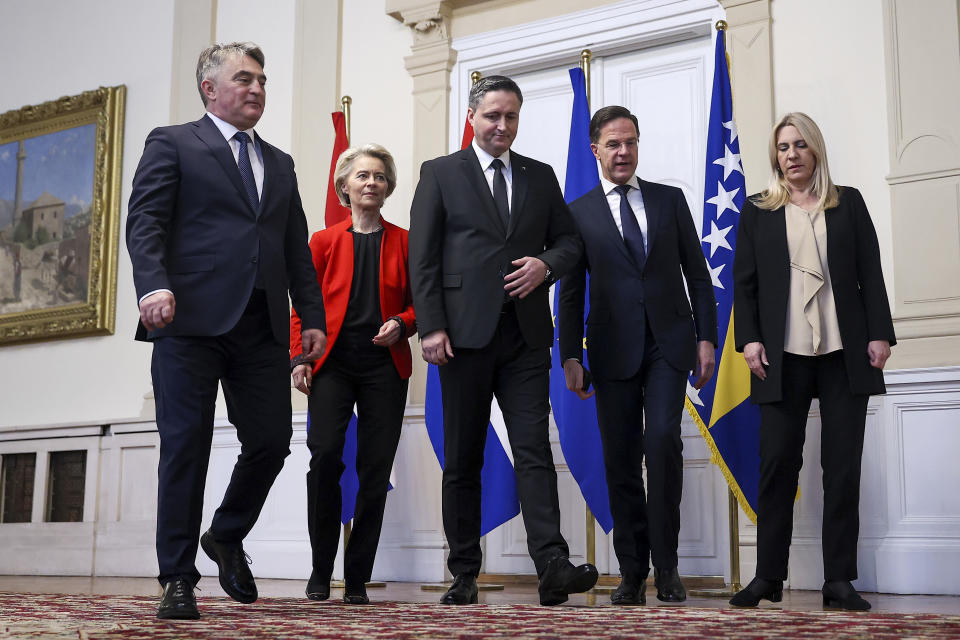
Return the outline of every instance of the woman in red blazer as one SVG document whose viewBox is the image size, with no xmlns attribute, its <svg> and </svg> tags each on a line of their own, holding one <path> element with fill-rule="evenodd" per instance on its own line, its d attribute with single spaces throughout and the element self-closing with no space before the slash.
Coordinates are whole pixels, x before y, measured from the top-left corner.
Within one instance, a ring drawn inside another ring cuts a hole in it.
<svg viewBox="0 0 960 640">
<path fill-rule="evenodd" d="M 297 359 L 301 354 L 299 319 L 294 311 L 291 318 L 291 350 L 294 385 L 307 396 L 310 419 L 307 441 L 312 456 L 307 476 L 309 528 L 313 568 L 306 592 L 309 599 L 324 600 L 329 597 L 331 576 L 340 533 L 342 456 L 346 431 L 356 403 L 357 409 L 357 469 L 359 484 L 353 528 L 345 553 L 344 603 L 368 604 L 364 585 L 370 579 L 381 528 L 391 468 L 398 444 L 412 363 L 408 338 L 416 332 L 414 311 L 409 283 L 407 231 L 383 220 L 380 209 L 397 184 L 393 157 L 382 146 L 370 144 L 343 152 L 336 165 L 334 185 L 341 202 L 352 209 L 349 219 L 313 234 L 310 244 L 314 264 L 323 293 L 327 327 L 327 350 L 312 366 Z"/>
</svg>

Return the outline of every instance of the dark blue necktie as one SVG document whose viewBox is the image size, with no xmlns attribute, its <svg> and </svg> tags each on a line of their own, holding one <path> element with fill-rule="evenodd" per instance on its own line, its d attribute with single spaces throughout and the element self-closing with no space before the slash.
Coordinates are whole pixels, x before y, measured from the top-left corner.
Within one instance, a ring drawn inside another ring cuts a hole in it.
<svg viewBox="0 0 960 640">
<path fill-rule="evenodd" d="M 491 164 L 495 171 L 493 183 L 493 194 L 495 203 L 502 222 L 506 230 L 509 226 L 509 217 L 510 213 L 507 192 L 506 181 L 502 171 L 504 166 L 502 161 L 496 157 Z"/>
<path fill-rule="evenodd" d="M 250 138 L 248 134 L 242 131 L 238 131 L 234 137 L 240 144 L 238 160 L 238 166 L 243 184 L 250 202 L 255 212 L 259 211 L 259 197 L 255 180 L 249 156 L 248 145 L 250 142 Z"/>
<path fill-rule="evenodd" d="M 627 185 L 619 185 L 615 189 L 620 195 L 620 209 L 621 225 L 624 241 L 635 262 L 640 269 L 644 267 L 646 256 L 643 235 L 635 215 L 628 201 L 627 194 L 631 187 Z"/>
</svg>

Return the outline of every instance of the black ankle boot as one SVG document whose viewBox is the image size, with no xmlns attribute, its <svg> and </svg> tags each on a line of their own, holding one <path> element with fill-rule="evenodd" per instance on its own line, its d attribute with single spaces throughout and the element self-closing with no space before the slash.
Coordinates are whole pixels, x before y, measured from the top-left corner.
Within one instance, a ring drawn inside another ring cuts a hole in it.
<svg viewBox="0 0 960 640">
<path fill-rule="evenodd" d="M 747 586 L 731 598 L 729 602 L 731 605 L 739 607 L 756 607 L 762 598 L 772 602 L 780 602 L 782 599 L 782 581 L 778 580 L 771 580 L 755 577 Z"/>
<path fill-rule="evenodd" d="M 856 590 L 849 581 L 826 581 L 822 587 L 823 601 L 823 606 L 831 608 L 841 608 L 846 610 L 859 611 L 866 611 L 871 609 L 871 604 L 860 596 Z"/>
</svg>

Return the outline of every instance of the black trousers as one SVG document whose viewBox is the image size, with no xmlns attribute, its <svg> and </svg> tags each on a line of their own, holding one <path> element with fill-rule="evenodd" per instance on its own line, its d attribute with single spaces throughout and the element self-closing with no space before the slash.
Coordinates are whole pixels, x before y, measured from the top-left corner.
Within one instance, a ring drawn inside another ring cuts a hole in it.
<svg viewBox="0 0 960 640">
<path fill-rule="evenodd" d="M 196 584 L 200 577 L 195 564 L 201 524 L 204 490 L 211 447 L 218 382 L 222 384 L 230 421 L 235 427 L 242 448 L 220 506 L 215 512 L 210 529 L 216 541 L 239 544 L 255 524 L 269 491 L 289 452 L 292 419 L 290 402 L 288 349 L 273 339 L 264 295 L 256 292 L 236 326 L 221 337 L 162 337 L 153 342 L 152 371 L 160 445 L 156 546 L 161 584 L 182 576 Z"/>
<path fill-rule="evenodd" d="M 400 437 L 409 381 L 401 378 L 389 356 L 371 367 L 362 362 L 337 359 L 332 354 L 313 379 L 309 400 L 310 424 L 307 441 L 311 454 L 310 466 L 307 474 L 308 526 L 311 544 L 313 571 L 322 580 L 330 580 L 340 535 L 342 497 L 339 482 L 344 469 L 342 458 L 346 431 L 356 403 L 357 409 L 357 454 L 356 465 L 359 484 L 352 529 L 345 552 L 345 583 L 349 586 L 362 585 L 370 580 L 381 530 L 390 473 Z"/>
<path fill-rule="evenodd" d="M 614 522 L 613 541 L 622 574 L 641 581 L 648 575 L 651 555 L 654 566 L 661 569 L 676 568 L 683 475 L 681 424 L 687 373 L 676 369 L 664 358 L 651 333 L 646 331 L 643 363 L 637 374 L 626 380 L 595 379 L 598 422 L 601 434 L 611 510 Z M 647 488 L 645 493 L 641 462 L 646 458 Z"/>
<path fill-rule="evenodd" d="M 761 461 L 758 506 L 758 553 L 757 576 L 771 580 L 786 580 L 795 500 L 801 466 L 807 419 L 811 399 L 819 396 L 821 421 L 821 464 L 823 475 L 824 507 L 822 531 L 823 556 L 825 580 L 855 580 L 857 576 L 857 546 L 859 531 L 859 497 L 862 454 L 868 396 L 850 393 L 842 350 L 825 355 L 807 357 L 784 353 L 783 366 L 783 395 L 781 401 L 761 405 L 760 453 Z"/>
<path fill-rule="evenodd" d="M 540 576 L 552 557 L 570 555 L 567 545 L 561 534 L 556 474 L 548 434 L 550 353 L 548 349 L 532 349 L 524 341 L 512 304 L 507 304 L 491 343 L 482 349 L 455 349 L 453 359 L 439 368 L 444 416 L 444 444 L 445 466 L 443 474 L 442 500 L 444 529 L 449 546 L 448 567 L 452 574 L 479 574 L 482 558 L 480 543 L 481 515 L 481 472 L 492 399 L 496 396 L 505 421 L 513 456 L 519 500 L 527 535 L 528 550 Z"/>
</svg>

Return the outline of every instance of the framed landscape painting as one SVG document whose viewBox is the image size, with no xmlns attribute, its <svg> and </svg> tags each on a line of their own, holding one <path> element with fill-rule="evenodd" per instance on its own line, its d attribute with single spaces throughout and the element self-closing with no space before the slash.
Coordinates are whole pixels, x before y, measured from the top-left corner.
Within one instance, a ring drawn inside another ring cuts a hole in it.
<svg viewBox="0 0 960 640">
<path fill-rule="evenodd" d="M 0 114 L 0 344 L 114 333 L 117 265 L 125 86 L 107 87 Z"/>
</svg>

